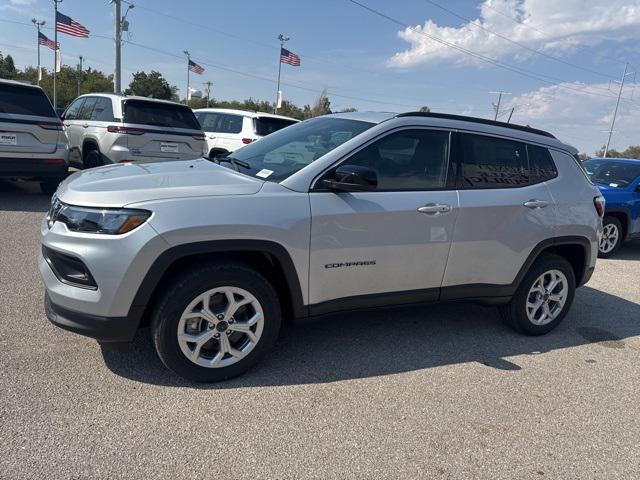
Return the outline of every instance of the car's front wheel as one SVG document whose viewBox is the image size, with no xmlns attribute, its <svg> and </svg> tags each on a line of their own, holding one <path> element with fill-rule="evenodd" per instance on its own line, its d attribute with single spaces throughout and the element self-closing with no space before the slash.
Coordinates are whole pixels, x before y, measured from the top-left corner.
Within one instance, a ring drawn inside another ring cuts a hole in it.
<svg viewBox="0 0 640 480">
<path fill-rule="evenodd" d="M 279 332 L 281 321 L 280 307 L 277 294 L 269 282 L 259 273 L 245 265 L 233 263 L 215 263 L 198 268 L 178 278 L 163 294 L 152 318 L 152 333 L 157 353 L 166 366 L 182 377 L 199 382 L 219 381 L 239 375 L 255 365 L 274 344 Z"/>
<path fill-rule="evenodd" d="M 610 216 L 605 216 L 603 220 L 603 231 L 599 243 L 599 257 L 603 258 L 607 258 L 613 255 L 620 245 L 622 241 L 622 224 L 617 218 Z"/>
<path fill-rule="evenodd" d="M 552 254 L 545 254 L 536 261 L 525 276 L 518 288 L 510 303 L 502 308 L 502 313 L 509 324 L 518 332 L 529 335 L 542 335 L 552 330 L 563 320 L 571 306 L 574 297 L 576 285 L 575 274 L 571 265 L 565 258 Z"/>
</svg>

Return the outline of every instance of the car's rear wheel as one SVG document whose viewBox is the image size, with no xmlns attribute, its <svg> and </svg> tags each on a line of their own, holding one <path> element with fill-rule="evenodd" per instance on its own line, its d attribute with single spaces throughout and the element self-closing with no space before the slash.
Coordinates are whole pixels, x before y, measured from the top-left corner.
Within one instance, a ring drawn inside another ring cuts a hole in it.
<svg viewBox="0 0 640 480">
<path fill-rule="evenodd" d="M 201 267 L 178 278 L 161 296 L 161 300 L 153 315 L 152 324 L 152 333 L 158 355 L 166 366 L 182 377 L 199 382 L 219 381 L 239 375 L 255 365 L 277 340 L 281 322 L 280 308 L 277 294 L 271 285 L 261 274 L 242 264 L 228 263 L 218 263 Z"/>
<path fill-rule="evenodd" d="M 84 159 L 83 165 L 85 169 L 93 168 L 104 165 L 104 160 L 101 153 L 97 150 L 90 150 L 86 155 Z"/>
<path fill-rule="evenodd" d="M 571 265 L 565 258 L 552 254 L 545 254 L 535 262 L 523 279 L 510 303 L 502 308 L 503 315 L 509 324 L 518 332 L 529 335 L 542 335 L 554 329 L 563 320 L 571 306 L 574 297 L 576 285 L 575 274 Z"/>
<path fill-rule="evenodd" d="M 599 242 L 599 257 L 606 258 L 612 256 L 619 247 L 622 241 L 622 224 L 617 218 L 610 216 L 605 216 L 603 220 L 603 232 Z"/>
</svg>

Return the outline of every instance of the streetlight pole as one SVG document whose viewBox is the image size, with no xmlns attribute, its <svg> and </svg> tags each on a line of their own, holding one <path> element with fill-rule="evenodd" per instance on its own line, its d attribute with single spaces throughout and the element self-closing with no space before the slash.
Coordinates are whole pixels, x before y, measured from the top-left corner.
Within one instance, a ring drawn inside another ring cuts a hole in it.
<svg viewBox="0 0 640 480">
<path fill-rule="evenodd" d="M 83 70 L 83 56 L 79 56 L 78 72 L 77 83 L 77 95 L 80 96 L 81 94 L 81 81 Z"/>
<path fill-rule="evenodd" d="M 281 69 L 282 62 L 281 60 L 282 50 L 285 42 L 291 39 L 283 35 L 284 34 L 279 34 L 278 39 L 280 42 L 280 49 L 278 53 L 278 70 L 277 85 L 275 105 L 274 109 L 274 113 L 277 113 L 278 107 L 278 101 L 280 97 L 280 91 Z"/>
<path fill-rule="evenodd" d="M 40 46 L 40 31 L 41 27 L 45 25 L 46 21 L 45 20 L 39 21 L 35 18 L 30 21 L 36 26 L 37 30 L 37 85 L 41 84 L 40 83 L 41 77 L 41 67 Z"/>
<path fill-rule="evenodd" d="M 203 83 L 207 86 L 206 92 L 207 90 L 207 107 L 209 107 L 210 103 L 210 91 L 212 84 L 211 80 Z"/>
<path fill-rule="evenodd" d="M 115 49 L 114 82 L 114 93 L 118 94 L 121 93 L 121 0 L 112 0 L 114 4 L 115 32 Z"/>
<path fill-rule="evenodd" d="M 190 70 L 189 66 L 190 62 L 190 55 L 189 51 L 185 50 L 182 52 L 186 55 L 187 59 L 187 86 L 186 91 L 185 104 L 188 105 L 189 103 L 189 98 L 190 78 Z"/>
</svg>

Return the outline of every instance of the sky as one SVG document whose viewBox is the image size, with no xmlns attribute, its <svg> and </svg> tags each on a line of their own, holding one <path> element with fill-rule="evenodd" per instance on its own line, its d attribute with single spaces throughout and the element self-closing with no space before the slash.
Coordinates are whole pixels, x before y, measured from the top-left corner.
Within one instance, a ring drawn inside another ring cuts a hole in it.
<svg viewBox="0 0 640 480">
<path fill-rule="evenodd" d="M 127 86 L 136 71 L 158 70 L 184 94 L 186 86 L 186 60 L 182 52 L 187 49 L 194 60 L 206 69 L 203 75 L 191 74 L 191 87 L 204 88 L 203 82 L 212 81 L 212 95 L 219 99 L 275 100 L 279 48 L 278 33 L 291 37 L 285 47 L 301 57 L 301 67 L 282 65 L 283 97 L 299 105 L 311 104 L 326 87 L 332 108 L 402 112 L 428 105 L 432 111 L 493 118 L 497 92 L 504 91 L 498 118 L 506 121 L 513 108 L 512 122 L 542 128 L 591 155 L 606 142 L 625 65 L 629 63 L 611 146 L 620 150 L 640 143 L 640 91 L 636 91 L 636 80 L 640 81 L 640 0 L 247 0 L 132 0 L 135 7 L 128 12 L 129 33 L 124 33 L 122 83 Z M 63 0 L 58 9 L 90 29 L 92 35 L 88 40 L 59 35 L 64 64 L 75 66 L 82 54 L 85 66 L 111 73 L 113 69 L 113 7 L 108 0 Z M 30 19 L 47 20 L 43 33 L 53 38 L 53 0 L 0 0 L 0 52 L 11 55 L 18 67 L 37 64 L 36 33 Z M 53 65 L 53 51 L 42 47 L 43 65 Z"/>
</svg>

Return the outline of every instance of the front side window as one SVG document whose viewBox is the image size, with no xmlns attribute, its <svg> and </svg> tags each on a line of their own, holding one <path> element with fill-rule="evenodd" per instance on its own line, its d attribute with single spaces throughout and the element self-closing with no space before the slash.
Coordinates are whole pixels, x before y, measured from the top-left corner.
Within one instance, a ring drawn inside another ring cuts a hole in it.
<svg viewBox="0 0 640 480">
<path fill-rule="evenodd" d="M 194 112 L 197 119 L 200 124 L 203 131 L 208 132 L 218 132 L 220 117 L 222 116 L 218 113 L 212 112 Z"/>
<path fill-rule="evenodd" d="M 94 108 L 96 103 L 97 99 L 96 97 L 86 97 L 84 102 L 81 107 L 77 115 L 76 119 L 81 120 L 90 120 Z"/>
<path fill-rule="evenodd" d="M 81 108 L 86 98 L 79 98 L 74 101 L 68 108 L 64 115 L 65 120 L 74 120 L 78 119 L 78 115 Z"/>
<path fill-rule="evenodd" d="M 278 182 L 285 179 L 344 143 L 372 127 L 374 123 L 326 116 L 308 120 L 278 131 L 263 138 L 259 141 L 247 145 L 233 152 L 228 158 L 240 160 L 249 167 L 238 166 L 239 171 L 265 180 Z M 232 166 L 225 162 L 224 166 Z"/>
<path fill-rule="evenodd" d="M 374 142 L 344 161 L 343 165 L 352 165 L 370 168 L 376 173 L 378 182 L 378 191 L 401 191 L 441 189 L 445 187 L 448 161 L 449 157 L 449 144 L 450 134 L 446 131 L 437 131 L 422 129 L 398 131 Z"/>
<path fill-rule="evenodd" d="M 464 188 L 478 189 L 509 188 L 524 186 L 530 184 L 530 178 L 526 148 L 524 143 L 500 138 L 471 134 L 463 134 L 463 149 L 462 182 Z"/>
<path fill-rule="evenodd" d="M 588 160 L 583 163 L 587 172 L 591 172 L 590 177 L 592 182 L 602 184 L 614 188 L 625 188 L 640 176 L 640 165 L 635 164 L 630 162 L 626 163 L 622 161 L 618 162 L 613 162 L 593 160 Z"/>
<path fill-rule="evenodd" d="M 138 124 L 151 126 L 200 130 L 202 129 L 191 109 L 185 106 L 177 104 L 139 100 L 128 100 L 124 102 L 124 123 Z"/>
</svg>

